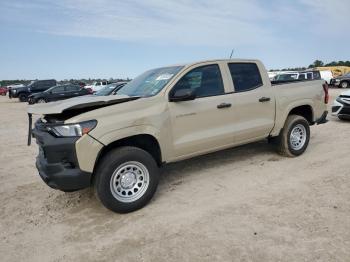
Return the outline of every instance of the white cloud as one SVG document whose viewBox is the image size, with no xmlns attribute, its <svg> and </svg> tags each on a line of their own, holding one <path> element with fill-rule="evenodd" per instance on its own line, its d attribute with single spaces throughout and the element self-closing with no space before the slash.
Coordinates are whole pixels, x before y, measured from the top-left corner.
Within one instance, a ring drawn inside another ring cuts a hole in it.
<svg viewBox="0 0 350 262">
<path fill-rule="evenodd" d="M 219 0 L 215 1 L 207 0 L 198 1 L 190 0 L 154 0 L 142 1 L 133 0 L 129 1 L 113 0 L 63 0 L 59 1 L 39 0 L 27 1 L 13 0 L 6 5 L 6 14 L 11 17 L 11 7 L 17 11 L 12 10 L 12 15 L 16 14 L 18 20 L 24 19 L 38 31 L 54 34 L 88 37 L 105 38 L 131 42 L 142 42 L 156 44 L 171 44 L 209 46 L 223 46 L 228 47 L 257 44 L 265 46 L 290 40 L 295 41 L 294 36 L 301 32 L 312 34 L 329 36 L 338 34 L 342 28 L 347 27 L 347 13 L 350 9 L 350 0 L 299 0 L 295 2 L 285 1 L 273 1 L 269 2 L 254 0 Z M 293 30 L 289 34 L 285 32 L 285 28 Z M 22 18 L 18 14 L 25 14 Z M 280 32 L 284 34 L 281 38 Z M 326 27 L 327 32 L 323 32 Z"/>
<path fill-rule="evenodd" d="M 326 37 L 330 35 L 334 35 L 338 34 L 344 30 L 348 30 L 349 22 L 350 0 L 331 0 L 333 1 L 325 0 L 300 0 L 301 3 L 305 5 L 305 6 L 308 11 L 309 21 L 318 29 L 320 34 L 324 34 Z"/>
<path fill-rule="evenodd" d="M 258 24 L 269 16 L 257 0 L 235 1 L 228 0 L 208 1 L 170 0 L 166 1 L 158 0 L 142 1 L 86 0 L 66 0 L 53 2 L 42 2 L 16 4 L 13 8 L 31 9 L 39 5 L 48 5 L 59 13 L 62 17 L 45 17 L 45 13 L 40 19 L 34 17 L 37 21 L 37 30 L 56 34 L 92 37 L 100 37 L 126 41 L 142 41 L 156 43 L 191 45 L 229 46 L 246 44 L 257 41 L 272 41 L 273 37 L 266 28 Z"/>
</svg>

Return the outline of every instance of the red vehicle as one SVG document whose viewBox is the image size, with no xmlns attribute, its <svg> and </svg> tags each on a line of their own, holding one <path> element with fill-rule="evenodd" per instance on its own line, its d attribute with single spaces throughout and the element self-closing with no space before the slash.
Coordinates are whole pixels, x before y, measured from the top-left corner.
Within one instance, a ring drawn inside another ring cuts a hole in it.
<svg viewBox="0 0 350 262">
<path fill-rule="evenodd" d="M 0 87 L 0 95 L 5 96 L 6 96 L 8 89 L 7 87 Z"/>
</svg>

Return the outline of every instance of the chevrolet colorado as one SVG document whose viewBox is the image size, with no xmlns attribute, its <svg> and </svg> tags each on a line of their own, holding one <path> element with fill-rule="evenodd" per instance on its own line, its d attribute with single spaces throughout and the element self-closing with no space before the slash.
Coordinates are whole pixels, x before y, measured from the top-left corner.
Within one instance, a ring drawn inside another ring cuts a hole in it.
<svg viewBox="0 0 350 262">
<path fill-rule="evenodd" d="M 266 70 L 261 62 L 256 60 L 214 60 L 164 67 L 147 71 L 121 88 L 116 96 L 102 96 L 74 98 L 48 104 L 36 104 L 28 107 L 29 124 L 28 145 L 33 135 L 40 148 L 36 163 L 40 176 L 50 187 L 66 191 L 73 191 L 93 185 L 100 200 L 108 208 L 116 212 L 130 212 L 145 206 L 155 193 L 159 178 L 159 168 L 164 164 L 268 138 L 282 155 L 293 157 L 302 154 L 307 148 L 310 137 L 310 125 L 325 123 L 327 114 L 328 88 L 324 81 L 318 80 L 283 83 L 270 81 Z M 32 130 L 32 114 L 41 115 Z"/>
</svg>

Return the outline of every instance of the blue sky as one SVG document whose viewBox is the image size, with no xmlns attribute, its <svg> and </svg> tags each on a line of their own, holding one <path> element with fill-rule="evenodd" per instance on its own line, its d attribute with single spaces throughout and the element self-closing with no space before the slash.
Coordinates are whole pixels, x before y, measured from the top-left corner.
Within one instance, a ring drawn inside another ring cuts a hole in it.
<svg viewBox="0 0 350 262">
<path fill-rule="evenodd" d="M 233 47 L 235 49 L 234 58 L 256 58 L 262 60 L 268 68 L 307 66 L 317 58 L 327 62 L 335 60 L 350 60 L 350 47 L 349 20 L 350 0 L 287 0 L 281 1 L 235 0 L 150 0 L 146 1 L 92 0 L 0 0 L 0 79 L 86 78 L 133 77 L 148 69 L 165 65 L 208 59 L 228 58 Z"/>
</svg>

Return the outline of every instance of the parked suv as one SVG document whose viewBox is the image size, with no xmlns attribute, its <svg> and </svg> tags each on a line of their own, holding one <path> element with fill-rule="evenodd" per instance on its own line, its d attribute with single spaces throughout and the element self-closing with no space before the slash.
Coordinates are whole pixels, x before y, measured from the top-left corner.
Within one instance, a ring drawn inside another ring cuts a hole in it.
<svg viewBox="0 0 350 262">
<path fill-rule="evenodd" d="M 51 79 L 53 80 L 40 80 L 32 81 L 29 85 L 21 87 L 16 88 L 12 88 L 9 92 L 9 97 L 12 98 L 18 98 L 22 102 L 26 102 L 30 94 L 42 92 L 57 84 L 56 80 Z"/>
<path fill-rule="evenodd" d="M 108 208 L 117 212 L 130 212 L 142 207 L 154 196 L 159 180 L 159 168 L 165 164 L 268 138 L 275 145 L 278 152 L 285 156 L 294 157 L 301 155 L 307 148 L 310 137 L 310 125 L 325 123 L 327 114 L 328 90 L 324 80 L 298 81 L 287 83 L 272 84 L 262 63 L 256 60 L 213 60 L 153 69 L 142 74 L 121 88 L 115 96 L 89 96 L 46 104 L 28 106 L 30 128 L 28 144 L 30 144 L 31 131 L 39 146 L 39 155 L 35 164 L 42 179 L 51 187 L 65 191 L 77 190 L 93 185 L 101 202 Z M 31 125 L 32 114 L 42 115 L 32 131 Z"/>
</svg>

